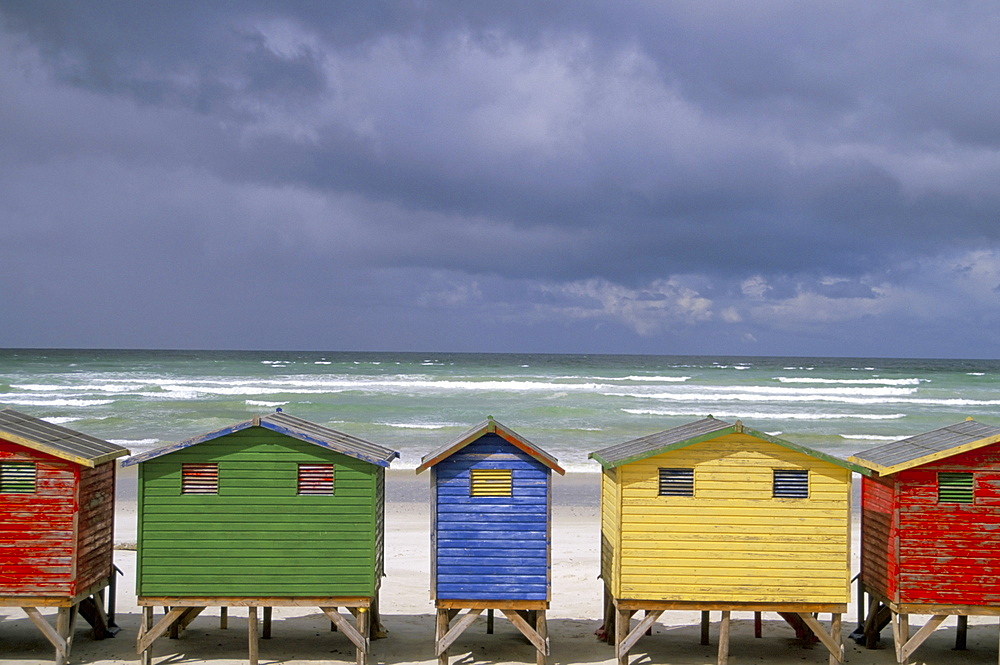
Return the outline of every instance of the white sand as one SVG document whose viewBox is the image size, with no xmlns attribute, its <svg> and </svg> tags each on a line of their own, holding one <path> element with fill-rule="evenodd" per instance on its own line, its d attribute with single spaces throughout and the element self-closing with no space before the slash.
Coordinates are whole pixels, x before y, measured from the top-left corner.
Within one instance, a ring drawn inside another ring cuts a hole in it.
<svg viewBox="0 0 1000 665">
<path fill-rule="evenodd" d="M 613 647 L 597 640 L 594 633 L 601 624 L 601 582 L 598 578 L 600 538 L 595 475 L 581 474 L 554 479 L 557 489 L 553 520 L 552 601 L 548 619 L 553 665 L 615 664 Z M 425 478 L 393 484 L 406 477 L 395 471 L 387 483 L 387 569 L 381 592 L 382 619 L 390 635 L 373 643 L 373 663 L 397 664 L 438 663 L 433 654 L 434 610 L 429 597 L 429 516 Z M 274 609 L 273 638 L 260 641 L 260 662 L 285 664 L 354 663 L 354 649 L 345 636 L 330 631 L 329 620 L 316 608 Z M 207 610 L 176 640 L 161 638 L 154 646 L 154 664 L 210 663 L 228 665 L 247 662 L 246 609 L 231 608 L 228 630 L 219 629 L 218 610 Z M 765 614 L 763 639 L 754 639 L 752 613 L 735 613 L 731 631 L 730 664 L 827 664 L 828 652 L 821 646 L 803 646 L 778 615 Z M 88 624 L 79 620 L 70 662 L 109 665 L 139 662 L 134 646 L 140 617 L 134 594 L 135 552 L 118 548 L 114 559 L 125 575 L 119 579 L 117 622 L 122 630 L 115 639 L 92 641 Z M 666 612 L 651 636 L 643 637 L 631 651 L 631 664 L 715 664 L 718 613 L 712 613 L 712 644 L 701 646 L 697 612 Z M 452 663 L 535 663 L 535 649 L 497 612 L 495 634 L 485 634 L 485 614 L 459 638 L 451 650 Z M 997 620 L 972 617 L 968 637 L 969 651 L 954 652 L 955 619 L 949 619 L 916 653 L 912 662 L 954 665 L 997 662 Z M 26 665 L 52 663 L 54 651 L 19 608 L 0 608 L 0 663 Z M 854 604 L 843 622 L 848 664 L 894 664 L 891 630 L 883 630 L 882 649 L 869 651 L 845 637 L 856 625 Z M 135 504 L 127 480 L 118 500 L 116 540 L 122 547 L 135 542 Z M 912 617 L 913 631 L 926 618 Z M 855 563 L 858 549 L 855 527 Z"/>
</svg>

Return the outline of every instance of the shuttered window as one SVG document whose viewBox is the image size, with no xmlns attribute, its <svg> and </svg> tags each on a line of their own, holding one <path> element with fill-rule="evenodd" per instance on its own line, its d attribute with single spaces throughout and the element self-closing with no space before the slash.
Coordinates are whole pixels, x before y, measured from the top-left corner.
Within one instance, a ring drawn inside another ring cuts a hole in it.
<svg viewBox="0 0 1000 665">
<path fill-rule="evenodd" d="M 966 472 L 938 472 L 938 503 L 973 503 L 974 498 L 973 479 L 973 474 Z"/>
<path fill-rule="evenodd" d="M 36 465 L 32 462 L 6 462 L 0 464 L 0 493 L 32 494 L 36 492 L 37 481 L 36 476 Z"/>
<path fill-rule="evenodd" d="M 324 495 L 328 496 L 334 494 L 334 464 L 298 464 L 298 495 Z"/>
<path fill-rule="evenodd" d="M 694 496 L 694 469 L 690 468 L 660 468 L 658 482 L 658 496 Z"/>
<path fill-rule="evenodd" d="M 482 469 L 470 471 L 470 497 L 512 497 L 512 471 L 508 469 Z"/>
<path fill-rule="evenodd" d="M 182 463 L 182 494 L 218 494 L 218 463 Z"/>
<path fill-rule="evenodd" d="M 808 479 L 808 470 L 801 470 L 774 469 L 773 472 L 773 497 L 778 498 L 808 498 L 809 494 Z"/>
</svg>

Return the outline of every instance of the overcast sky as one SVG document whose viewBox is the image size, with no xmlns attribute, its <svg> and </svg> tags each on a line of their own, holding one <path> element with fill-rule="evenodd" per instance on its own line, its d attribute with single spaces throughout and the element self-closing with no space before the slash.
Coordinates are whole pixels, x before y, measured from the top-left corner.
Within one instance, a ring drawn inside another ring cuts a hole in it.
<svg viewBox="0 0 1000 665">
<path fill-rule="evenodd" d="M 101 347 L 965 357 L 1000 357 L 1000 5 L 980 2 L 527 2 L 63 2 L 0 0 L 0 347 Z"/>
</svg>

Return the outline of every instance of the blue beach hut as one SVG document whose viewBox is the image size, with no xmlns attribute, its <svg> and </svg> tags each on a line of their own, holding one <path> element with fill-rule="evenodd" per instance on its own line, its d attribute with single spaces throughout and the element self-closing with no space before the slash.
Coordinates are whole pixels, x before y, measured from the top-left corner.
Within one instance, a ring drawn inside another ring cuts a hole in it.
<svg viewBox="0 0 1000 665">
<path fill-rule="evenodd" d="M 551 472 L 566 473 L 553 457 L 491 417 L 451 442 L 424 457 L 416 473 L 431 469 L 432 505 L 431 544 L 432 548 L 431 593 L 437 609 L 436 650 L 440 665 L 448 665 L 448 648 L 483 611 L 488 611 L 488 630 L 492 629 L 493 610 L 499 610 L 536 646 L 538 663 L 544 663 L 549 651 L 545 615 L 550 599 L 551 526 Z"/>
</svg>

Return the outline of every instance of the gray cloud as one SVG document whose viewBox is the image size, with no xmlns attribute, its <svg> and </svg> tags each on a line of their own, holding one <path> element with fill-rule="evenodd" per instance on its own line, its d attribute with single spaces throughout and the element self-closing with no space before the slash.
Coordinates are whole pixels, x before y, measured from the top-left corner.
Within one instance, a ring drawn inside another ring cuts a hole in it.
<svg viewBox="0 0 1000 665">
<path fill-rule="evenodd" d="M 995 355 L 1000 232 L 998 78 L 1000 14 L 986 3 L 806 6 L 799 3 L 652 5 L 645 3 L 375 3 L 103 3 L 98 7 L 52 2 L 6 2 L 0 13 L 0 291 L 0 303 L 12 315 L 0 345 L 429 348 L 445 343 L 457 350 L 537 350 L 956 355 Z M 301 320 L 303 328 L 247 316 L 263 298 L 281 321 Z M 979 323 L 958 334 L 943 313 Z M 483 320 L 507 331 L 483 338 Z"/>
</svg>

